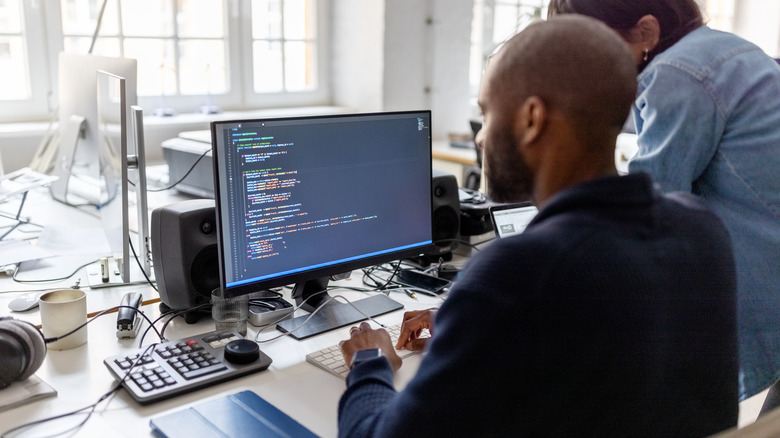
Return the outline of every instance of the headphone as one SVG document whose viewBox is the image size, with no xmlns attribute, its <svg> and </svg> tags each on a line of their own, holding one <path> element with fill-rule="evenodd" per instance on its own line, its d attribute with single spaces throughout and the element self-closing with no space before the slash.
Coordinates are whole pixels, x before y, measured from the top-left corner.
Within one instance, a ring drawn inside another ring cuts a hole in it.
<svg viewBox="0 0 780 438">
<path fill-rule="evenodd" d="M 47 349 L 42 332 L 32 324 L 28 322 L 7 317 L 0 317 L 0 390 L 6 388 L 14 382 L 27 379 L 34 374 L 43 362 Z"/>
</svg>

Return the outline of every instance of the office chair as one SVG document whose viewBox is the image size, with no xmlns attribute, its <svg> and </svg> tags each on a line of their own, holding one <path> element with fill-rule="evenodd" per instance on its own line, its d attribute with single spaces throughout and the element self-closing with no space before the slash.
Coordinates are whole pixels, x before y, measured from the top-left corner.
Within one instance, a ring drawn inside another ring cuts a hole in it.
<svg viewBox="0 0 780 438">
<path fill-rule="evenodd" d="M 481 182 L 481 168 L 477 166 L 469 166 L 465 171 L 464 185 L 463 186 L 464 188 L 472 190 L 479 190 Z"/>
<path fill-rule="evenodd" d="M 477 166 L 469 166 L 464 173 L 464 188 L 478 191 L 481 185 L 482 167 L 482 150 L 476 146 L 476 135 L 482 127 L 482 122 L 477 120 L 470 120 L 470 125 L 472 132 L 475 146 Z"/>
</svg>

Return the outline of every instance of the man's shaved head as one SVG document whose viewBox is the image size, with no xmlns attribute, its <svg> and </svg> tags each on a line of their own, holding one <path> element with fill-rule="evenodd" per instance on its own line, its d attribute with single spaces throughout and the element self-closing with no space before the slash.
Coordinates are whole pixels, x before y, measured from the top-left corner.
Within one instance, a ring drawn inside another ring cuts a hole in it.
<svg viewBox="0 0 780 438">
<path fill-rule="evenodd" d="M 618 34 L 597 20 L 575 15 L 565 15 L 531 25 L 508 41 L 490 62 L 494 64 L 494 86 L 501 90 L 499 95 L 512 100 L 517 106 L 530 95 L 538 96 L 551 108 L 562 112 L 577 130 L 580 140 L 586 145 L 602 140 L 603 130 L 619 130 L 625 122 L 636 93 L 636 67 L 630 52 Z"/>
<path fill-rule="evenodd" d="M 615 173 L 614 152 L 616 138 L 627 118 L 636 92 L 636 68 L 631 52 L 616 32 L 594 19 L 571 14 L 532 24 L 508 41 L 488 62 L 480 91 L 479 102 L 483 115 L 483 127 L 477 136 L 477 144 L 484 149 L 483 167 L 489 195 L 498 202 L 512 202 L 533 197 L 541 203 L 555 192 L 582 181 Z"/>
</svg>

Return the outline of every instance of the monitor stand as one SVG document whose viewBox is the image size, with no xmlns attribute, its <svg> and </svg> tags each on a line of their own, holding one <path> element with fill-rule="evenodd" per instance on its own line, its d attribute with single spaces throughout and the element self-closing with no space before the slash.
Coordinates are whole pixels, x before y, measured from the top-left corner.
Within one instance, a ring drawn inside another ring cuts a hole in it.
<svg viewBox="0 0 780 438">
<path fill-rule="evenodd" d="M 328 276 L 295 285 L 292 295 L 298 305 L 303 309 L 312 312 L 317 308 L 322 307 L 308 322 L 304 323 L 310 315 L 304 315 L 277 323 L 277 329 L 288 333 L 296 339 L 300 340 L 364 320 L 368 317 L 374 317 L 397 310 L 402 309 L 403 305 L 383 294 L 379 294 L 346 303 L 331 298 L 327 293 Z"/>
</svg>

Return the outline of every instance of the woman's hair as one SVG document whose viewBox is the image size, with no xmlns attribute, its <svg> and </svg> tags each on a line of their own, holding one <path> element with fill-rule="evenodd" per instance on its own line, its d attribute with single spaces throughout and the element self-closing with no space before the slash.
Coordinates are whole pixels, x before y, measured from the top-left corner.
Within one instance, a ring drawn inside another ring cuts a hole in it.
<svg viewBox="0 0 780 438">
<path fill-rule="evenodd" d="M 548 18 L 556 15 L 572 13 L 580 14 L 596 18 L 622 34 L 633 28 L 644 15 L 652 15 L 660 22 L 660 38 L 659 43 L 648 55 L 648 60 L 670 47 L 690 32 L 703 25 L 703 19 L 701 11 L 695 0 L 551 0 L 548 9 Z"/>
</svg>

